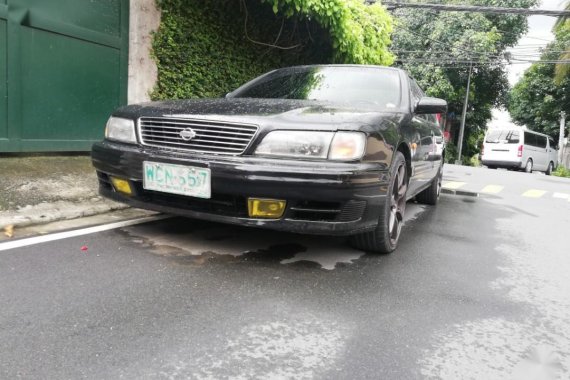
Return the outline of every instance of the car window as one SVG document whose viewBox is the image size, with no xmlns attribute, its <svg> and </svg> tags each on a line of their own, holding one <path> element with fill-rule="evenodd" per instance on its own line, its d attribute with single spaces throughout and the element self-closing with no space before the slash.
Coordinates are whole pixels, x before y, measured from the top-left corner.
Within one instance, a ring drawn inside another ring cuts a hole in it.
<svg viewBox="0 0 570 380">
<path fill-rule="evenodd" d="M 412 105 L 415 106 L 419 101 L 419 100 L 425 96 L 424 92 L 421 89 L 417 84 L 411 77 L 410 79 L 410 87 L 412 98 Z M 416 115 L 416 117 L 420 118 L 432 123 L 437 124 L 438 124 L 436 115 L 434 114 L 425 114 L 421 115 Z"/>
<path fill-rule="evenodd" d="M 558 149 L 557 144 L 554 140 L 555 139 L 549 138 L 549 140 L 550 148 L 554 149 Z"/>
<path fill-rule="evenodd" d="M 533 134 L 529 132 L 525 132 L 524 136 L 525 140 L 525 144 L 528 145 L 536 147 L 537 146 L 536 135 Z"/>
<path fill-rule="evenodd" d="M 546 148 L 547 146 L 547 138 L 544 136 L 536 135 L 537 145 L 537 147 L 542 148 Z"/>
<path fill-rule="evenodd" d="M 488 132 L 485 142 L 488 143 L 496 143 L 517 144 L 520 142 L 520 136 L 519 131 L 515 130 L 494 130 Z"/>
<path fill-rule="evenodd" d="M 411 93 L 412 95 L 413 103 L 411 103 L 415 106 L 424 95 L 422 91 L 414 80 L 410 78 Z"/>
<path fill-rule="evenodd" d="M 343 103 L 369 104 L 383 108 L 397 108 L 400 104 L 400 79 L 398 71 L 388 69 L 349 67 L 301 67 L 299 68 L 277 70 L 254 81 L 237 90 L 229 97 L 243 98 L 291 99 L 329 101 Z"/>
</svg>

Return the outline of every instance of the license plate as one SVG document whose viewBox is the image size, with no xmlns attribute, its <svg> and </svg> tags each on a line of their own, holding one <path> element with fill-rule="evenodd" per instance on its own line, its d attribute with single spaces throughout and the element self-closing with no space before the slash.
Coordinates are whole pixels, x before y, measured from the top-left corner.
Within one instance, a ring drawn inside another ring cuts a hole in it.
<svg viewBox="0 0 570 380">
<path fill-rule="evenodd" d="M 201 198 L 211 198 L 211 172 L 209 168 L 204 168 L 153 162 L 143 161 L 143 189 L 150 190 Z"/>
</svg>

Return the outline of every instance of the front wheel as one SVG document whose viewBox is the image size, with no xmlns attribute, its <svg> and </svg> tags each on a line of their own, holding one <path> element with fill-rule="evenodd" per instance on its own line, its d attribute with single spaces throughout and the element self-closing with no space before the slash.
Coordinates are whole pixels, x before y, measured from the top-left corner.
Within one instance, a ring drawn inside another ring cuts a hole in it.
<svg viewBox="0 0 570 380">
<path fill-rule="evenodd" d="M 399 240 L 404 219 L 404 215 L 406 204 L 406 197 L 408 185 L 408 176 L 405 158 L 401 152 L 396 152 L 390 171 L 390 181 L 385 203 L 381 207 L 377 226 L 374 230 L 351 236 L 349 243 L 358 249 L 380 253 L 389 253 L 395 250 Z"/>
</svg>

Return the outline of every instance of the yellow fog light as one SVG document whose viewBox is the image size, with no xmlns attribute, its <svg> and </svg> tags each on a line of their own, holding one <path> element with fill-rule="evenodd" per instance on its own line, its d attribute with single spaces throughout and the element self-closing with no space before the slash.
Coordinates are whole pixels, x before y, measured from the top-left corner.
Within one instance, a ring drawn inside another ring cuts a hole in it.
<svg viewBox="0 0 570 380">
<path fill-rule="evenodd" d="M 132 195 L 132 190 L 129 182 L 126 180 L 114 177 L 110 177 L 113 186 L 117 192 L 120 192 L 128 195 Z"/>
<path fill-rule="evenodd" d="M 266 199 L 262 199 L 248 198 L 248 209 L 250 217 L 259 218 L 267 218 L 276 219 L 281 217 L 284 213 L 286 205 L 286 201 L 282 200 Z"/>
</svg>

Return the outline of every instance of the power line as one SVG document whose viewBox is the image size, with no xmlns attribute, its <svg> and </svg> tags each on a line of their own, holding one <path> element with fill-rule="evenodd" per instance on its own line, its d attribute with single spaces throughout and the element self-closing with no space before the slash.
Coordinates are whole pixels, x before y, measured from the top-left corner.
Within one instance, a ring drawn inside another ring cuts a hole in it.
<svg viewBox="0 0 570 380">
<path fill-rule="evenodd" d="M 500 7 L 483 6 L 463 5 L 440 4 L 418 3 L 390 2 L 383 2 L 381 3 L 389 9 L 407 8 L 428 9 L 439 11 L 464 12 L 490 13 L 497 14 L 508 14 L 531 15 L 540 15 L 557 17 L 564 16 L 570 16 L 570 11 L 564 10 L 555 10 L 533 9 L 520 8 Z M 365 0 L 365 3 L 370 4 L 376 3 L 376 0 Z"/>
</svg>

